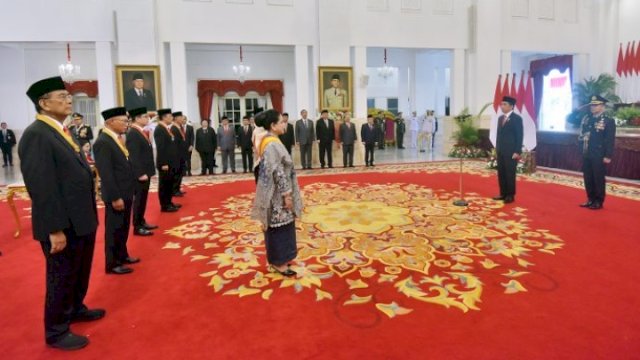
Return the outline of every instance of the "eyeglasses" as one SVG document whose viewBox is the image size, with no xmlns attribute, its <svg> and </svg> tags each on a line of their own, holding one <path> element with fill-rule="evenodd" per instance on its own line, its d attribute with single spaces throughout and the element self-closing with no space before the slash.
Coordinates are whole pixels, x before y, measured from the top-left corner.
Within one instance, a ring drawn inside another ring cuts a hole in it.
<svg viewBox="0 0 640 360">
<path fill-rule="evenodd" d="M 73 97 L 74 96 L 68 93 L 62 93 L 55 96 L 51 96 L 48 94 L 45 95 L 40 98 L 40 99 L 49 100 L 47 99 L 66 100 L 72 100 Z"/>
</svg>

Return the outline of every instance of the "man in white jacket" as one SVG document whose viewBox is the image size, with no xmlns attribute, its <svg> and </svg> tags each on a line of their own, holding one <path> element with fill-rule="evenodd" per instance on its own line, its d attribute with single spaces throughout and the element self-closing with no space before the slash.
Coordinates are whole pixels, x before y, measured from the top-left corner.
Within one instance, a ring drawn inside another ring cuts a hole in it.
<svg viewBox="0 0 640 360">
<path fill-rule="evenodd" d="M 417 143 L 418 133 L 420 129 L 420 122 L 415 111 L 413 111 L 409 121 L 410 144 L 410 148 L 416 149 L 415 148 L 417 147 Z"/>
</svg>

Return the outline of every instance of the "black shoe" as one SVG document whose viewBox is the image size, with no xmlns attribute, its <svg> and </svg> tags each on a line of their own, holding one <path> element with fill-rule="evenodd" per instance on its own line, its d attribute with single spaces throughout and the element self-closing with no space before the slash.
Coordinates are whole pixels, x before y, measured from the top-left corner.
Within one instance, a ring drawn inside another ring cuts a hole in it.
<svg viewBox="0 0 640 360">
<path fill-rule="evenodd" d="M 588 208 L 592 210 L 598 210 L 603 208 L 603 204 L 599 202 L 594 201 Z"/>
<path fill-rule="evenodd" d="M 243 170 L 243 173 L 247 173 L 248 172 L 245 168 L 245 170 Z"/>
<path fill-rule="evenodd" d="M 187 176 L 193 176 L 191 172 L 188 172 Z"/>
<path fill-rule="evenodd" d="M 218 167 L 215 163 L 213 166 L 214 168 L 218 168 Z"/>
<path fill-rule="evenodd" d="M 198 175 L 202 176 L 206 175 L 206 173 L 202 172 Z"/>
<path fill-rule="evenodd" d="M 183 206 L 181 204 L 173 203 L 171 203 L 171 206 L 177 209 L 179 209 Z"/>
<path fill-rule="evenodd" d="M 331 165 L 329 165 L 328 168 L 333 168 L 333 166 Z"/>
<path fill-rule="evenodd" d="M 592 200 L 588 200 L 588 201 L 579 205 L 581 207 L 583 207 L 588 208 L 592 206 L 594 202 Z"/>
<path fill-rule="evenodd" d="M 128 274 L 134 271 L 132 270 L 134 269 L 126 267 L 122 265 L 120 265 L 113 268 L 105 270 L 107 274 L 115 274 L 119 275 Z"/>
<path fill-rule="evenodd" d="M 496 196 L 491 199 L 493 200 L 504 200 L 505 198 L 504 196 L 500 195 L 498 196 Z"/>
<path fill-rule="evenodd" d="M 3 166 L 1 167 L 6 168 L 7 166 L 7 164 L 3 164 Z"/>
<path fill-rule="evenodd" d="M 514 197 L 510 196 L 508 196 L 503 199 L 505 200 L 503 200 L 505 204 L 512 203 L 514 202 Z"/>
<path fill-rule="evenodd" d="M 82 322 L 88 322 L 98 320 L 104 317 L 107 312 L 103 309 L 87 309 L 72 316 L 70 320 L 71 323 Z"/>
<path fill-rule="evenodd" d="M 149 224 L 145 222 L 142 226 L 144 229 L 149 230 L 157 229 L 158 227 L 157 225 Z"/>
<path fill-rule="evenodd" d="M 232 173 L 236 173 L 236 170 L 234 169 L 232 169 Z"/>
<path fill-rule="evenodd" d="M 355 165 L 350 165 L 348 166 L 353 168 L 354 166 Z"/>
<path fill-rule="evenodd" d="M 178 208 L 171 206 L 166 206 L 168 207 L 161 208 L 161 212 L 177 212 L 178 210 Z"/>
<path fill-rule="evenodd" d="M 123 260 L 124 265 L 125 264 L 135 264 L 140 262 L 141 261 L 140 258 L 130 257 L 128 257 Z"/>
<path fill-rule="evenodd" d="M 171 196 L 176 197 L 182 197 L 185 195 L 179 192 L 177 192 L 175 193 Z"/>
<path fill-rule="evenodd" d="M 372 163 L 370 163 L 370 166 L 372 167 L 376 166 Z"/>
<path fill-rule="evenodd" d="M 321 165 L 321 169 L 324 169 L 326 167 L 323 165 Z"/>
<path fill-rule="evenodd" d="M 89 340 L 86 336 L 77 335 L 70 332 L 61 337 L 57 340 L 53 342 L 48 342 L 47 340 L 47 345 L 50 347 L 68 351 L 81 349 L 85 347 L 89 344 Z"/>
<path fill-rule="evenodd" d="M 223 174 L 226 174 L 227 172 L 227 170 L 223 170 Z"/>
<path fill-rule="evenodd" d="M 142 228 L 135 229 L 133 234 L 137 236 L 150 236 L 154 234 L 153 232 L 145 228 L 141 227 Z"/>
<path fill-rule="evenodd" d="M 274 272 L 278 273 L 286 277 L 293 277 L 297 275 L 297 272 L 289 268 L 288 267 L 285 271 L 281 271 L 274 267 L 275 266 L 270 266 L 271 271 Z"/>
</svg>

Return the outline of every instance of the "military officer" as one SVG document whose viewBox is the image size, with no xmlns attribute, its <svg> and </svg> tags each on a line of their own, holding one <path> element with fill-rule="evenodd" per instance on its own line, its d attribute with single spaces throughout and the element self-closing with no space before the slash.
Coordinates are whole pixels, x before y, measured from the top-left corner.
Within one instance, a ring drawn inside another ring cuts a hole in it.
<svg viewBox="0 0 640 360">
<path fill-rule="evenodd" d="M 599 95 L 593 95 L 590 104 L 589 102 L 591 114 L 585 116 L 582 121 L 579 139 L 582 145 L 583 159 L 583 164 L 582 168 L 584 179 L 584 184 L 587 195 L 587 201 L 579 206 L 595 210 L 602 209 L 605 197 L 605 185 L 606 165 L 610 163 L 613 156 L 616 129 L 615 122 L 612 118 L 605 114 L 605 105 L 608 100 Z"/>
<path fill-rule="evenodd" d="M 344 109 L 348 107 L 348 95 L 346 90 L 341 88 L 341 82 L 339 74 L 334 74 L 331 79 L 331 87 L 324 91 L 324 102 L 323 106 L 330 109 Z"/>
</svg>

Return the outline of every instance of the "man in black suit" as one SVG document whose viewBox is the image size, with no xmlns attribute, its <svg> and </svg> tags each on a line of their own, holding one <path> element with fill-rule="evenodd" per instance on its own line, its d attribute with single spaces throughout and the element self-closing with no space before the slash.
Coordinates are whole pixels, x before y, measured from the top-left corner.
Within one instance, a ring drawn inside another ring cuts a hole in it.
<svg viewBox="0 0 640 360">
<path fill-rule="evenodd" d="M 321 117 L 316 123 L 316 135 L 319 142 L 319 156 L 321 165 L 321 169 L 325 167 L 325 153 L 327 158 L 327 164 L 329 168 L 332 168 L 332 146 L 335 139 L 335 129 L 333 120 L 328 118 L 328 110 L 321 110 Z"/>
<path fill-rule="evenodd" d="M 344 119 L 344 123 L 341 124 L 339 130 L 340 138 L 343 154 L 343 163 L 344 167 L 354 167 L 353 164 L 354 144 L 357 140 L 357 136 L 355 126 L 351 121 L 350 114 L 346 112 Z"/>
<path fill-rule="evenodd" d="M 496 150 L 500 195 L 493 198 L 495 200 L 503 200 L 505 204 L 513 202 L 516 192 L 516 176 L 517 164 L 522 151 L 523 135 L 523 125 L 522 118 L 512 110 L 516 103 L 516 99 L 505 95 L 502 100 L 501 107 L 503 114 L 499 117 L 498 124 L 496 144 Z"/>
<path fill-rule="evenodd" d="M 385 129 L 385 116 L 383 111 L 379 111 L 376 118 L 375 119 L 374 118 L 376 127 L 379 129 L 378 133 L 379 139 L 378 137 L 377 143 L 378 149 L 383 150 L 385 147 L 385 141 L 384 137 Z"/>
<path fill-rule="evenodd" d="M 147 108 L 143 108 L 130 109 L 129 113 L 132 123 L 126 137 L 126 145 L 129 152 L 130 159 L 133 169 L 133 175 L 136 180 L 135 185 L 134 198 L 132 210 L 133 216 L 134 235 L 143 236 L 149 236 L 154 234 L 151 230 L 158 228 L 156 225 L 148 224 L 145 219 L 145 215 L 150 184 L 151 177 L 155 175 L 155 171 L 152 144 L 148 134 L 144 129 L 149 122 L 149 117 L 147 113 Z"/>
<path fill-rule="evenodd" d="M 175 137 L 170 128 L 173 120 L 171 109 L 158 109 L 158 124 L 154 131 L 154 139 L 156 146 L 156 167 L 159 173 L 158 195 L 161 207 L 161 212 L 174 212 L 178 211 L 178 206 L 172 202 L 172 198 L 174 187 L 175 175 L 179 169 L 180 163 L 179 152 Z"/>
<path fill-rule="evenodd" d="M 367 167 L 374 166 L 374 155 L 375 147 L 380 137 L 380 130 L 378 126 L 374 123 L 373 115 L 369 114 L 367 117 L 367 124 L 363 124 L 361 128 L 361 135 L 362 141 L 365 145 L 365 164 Z"/>
<path fill-rule="evenodd" d="M 171 128 L 171 131 L 174 136 L 178 151 L 179 163 L 179 167 L 175 175 L 173 191 L 173 196 L 178 197 L 183 197 L 186 192 L 181 191 L 182 180 L 186 172 L 186 164 L 189 151 L 189 147 L 184 126 L 185 121 L 182 112 L 173 112 L 173 124 Z"/>
<path fill-rule="evenodd" d="M 46 291 L 44 321 L 46 342 L 49 346 L 66 350 L 76 350 L 90 343 L 87 337 L 74 334 L 70 331 L 70 323 L 95 320 L 104 317 L 105 311 L 101 309 L 88 309 L 84 302 L 88 289 L 95 242 L 96 229 L 98 225 L 93 176 L 90 167 L 80 152 L 80 147 L 64 129 L 63 122 L 72 111 L 72 97 L 66 89 L 60 76 L 37 81 L 28 89 L 27 94 L 34 104 L 37 112 L 36 120 L 25 129 L 18 147 L 18 153 L 21 160 L 21 170 L 26 187 L 32 202 L 32 228 L 34 239 L 39 241 L 46 260 Z"/>
<path fill-rule="evenodd" d="M 403 145 L 404 137 L 406 130 L 406 125 L 403 117 L 402 112 L 399 112 L 395 120 L 396 124 L 396 144 L 398 149 L 406 149 Z"/>
<path fill-rule="evenodd" d="M 292 154 L 292 147 L 295 141 L 294 130 L 293 124 L 289 124 L 289 117 L 288 113 L 282 113 L 283 120 L 287 122 L 287 126 L 284 133 L 278 137 L 281 141 L 290 155 Z"/>
<path fill-rule="evenodd" d="M 605 105 L 608 100 L 600 95 L 594 95 L 591 99 L 590 106 L 591 114 L 585 116 L 582 121 L 579 139 L 582 145 L 583 155 L 583 164 L 582 168 L 584 180 L 584 184 L 587 195 L 587 201 L 579 206 L 595 210 L 601 209 L 604 203 L 606 186 L 606 165 L 610 163 L 613 155 L 616 129 L 615 122 L 612 118 L 605 114 Z"/>
<path fill-rule="evenodd" d="M 188 153 L 187 154 L 185 165 L 186 167 L 185 171 L 187 176 L 192 176 L 191 167 L 191 163 L 192 153 L 194 148 L 195 138 L 195 134 L 193 126 L 189 124 L 188 118 L 184 115 L 184 124 L 183 128 L 185 133 Z"/>
<path fill-rule="evenodd" d="M 201 159 L 201 175 L 212 174 L 214 174 L 214 162 L 215 150 L 217 147 L 217 137 L 213 128 L 209 126 L 209 121 L 205 119 L 201 121 L 201 128 L 196 130 L 195 139 L 195 147 L 199 154 Z"/>
<path fill-rule="evenodd" d="M 15 135 L 13 131 L 7 128 L 7 123 L 3 121 L 0 125 L 0 148 L 2 152 L 3 158 L 3 166 L 1 167 L 13 166 L 13 157 L 12 150 L 16 143 L 16 139 Z"/>
<path fill-rule="evenodd" d="M 243 172 L 246 173 L 252 168 L 253 164 L 253 146 L 252 141 L 253 131 L 253 127 L 250 125 L 249 116 L 244 116 L 242 122 L 242 127 L 238 131 L 238 146 L 240 147 L 241 151 L 243 167 Z"/>
<path fill-rule="evenodd" d="M 81 147 L 85 144 L 89 142 L 90 143 L 93 139 L 93 135 L 91 127 L 87 124 L 83 124 L 83 115 L 79 113 L 75 113 L 72 115 L 73 121 L 73 125 L 69 126 L 69 130 L 79 143 Z"/>
<path fill-rule="evenodd" d="M 124 96 L 124 104 L 127 109 L 131 109 L 145 107 L 150 111 L 156 111 L 156 101 L 153 92 L 144 88 L 144 78 L 142 73 L 134 73 L 132 79 L 132 87 L 125 91 Z"/>
<path fill-rule="evenodd" d="M 131 220 L 131 212 L 135 186 L 135 180 L 132 165 L 129 158 L 129 153 L 121 136 L 126 132 L 128 119 L 126 109 L 122 107 L 117 107 L 101 112 L 106 124 L 94 144 L 95 163 L 100 177 L 102 198 L 105 206 L 105 265 L 107 274 L 126 274 L 131 273 L 133 269 L 124 265 L 140 262 L 138 258 L 130 257 L 127 248 L 127 243 Z"/>
</svg>

